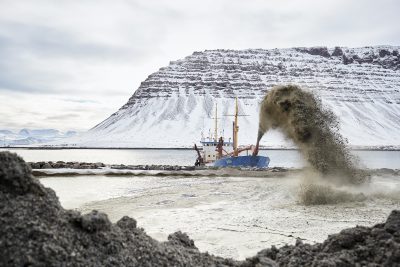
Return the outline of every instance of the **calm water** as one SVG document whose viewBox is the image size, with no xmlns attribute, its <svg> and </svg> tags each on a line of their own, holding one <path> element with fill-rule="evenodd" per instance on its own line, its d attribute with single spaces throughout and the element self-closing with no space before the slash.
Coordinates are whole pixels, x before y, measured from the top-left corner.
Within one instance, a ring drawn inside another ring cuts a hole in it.
<svg viewBox="0 0 400 267">
<path fill-rule="evenodd" d="M 132 149 L 63 149 L 49 150 L 27 149 L 6 149 L 2 148 L 0 151 L 8 150 L 16 153 L 23 157 L 26 161 L 69 161 L 92 162 L 102 162 L 106 164 L 115 164 L 148 165 L 154 164 L 157 165 L 193 165 L 197 155 L 195 151 L 191 150 L 172 150 Z M 400 169 L 400 151 L 353 151 L 354 154 L 360 158 L 361 164 L 368 168 L 383 168 Z M 305 163 L 298 151 L 294 150 L 262 150 L 259 155 L 268 155 L 271 158 L 270 167 L 302 167 Z"/>
</svg>

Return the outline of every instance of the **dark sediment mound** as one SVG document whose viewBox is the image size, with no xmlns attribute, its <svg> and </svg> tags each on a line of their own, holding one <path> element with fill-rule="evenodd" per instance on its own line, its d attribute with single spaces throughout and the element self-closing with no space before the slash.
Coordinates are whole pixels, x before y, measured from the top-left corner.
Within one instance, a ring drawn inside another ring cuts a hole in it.
<svg viewBox="0 0 400 267">
<path fill-rule="evenodd" d="M 345 141 L 339 133 L 338 128 L 338 121 L 335 115 L 329 110 L 323 108 L 320 100 L 311 93 L 301 89 L 297 86 L 293 85 L 277 86 L 271 89 L 265 97 L 261 105 L 258 138 L 257 145 L 265 132 L 272 128 L 280 128 L 286 136 L 294 141 L 313 168 L 325 176 L 329 176 L 338 182 L 357 184 L 364 182 L 368 177 L 367 173 L 356 168 L 353 163 L 354 159 L 346 145 Z"/>
<path fill-rule="evenodd" d="M 357 227 L 343 230 L 340 233 L 329 236 L 327 240 L 320 244 L 311 245 L 305 244 L 298 240 L 295 246 L 286 246 L 279 248 L 273 247 L 259 252 L 256 258 L 269 258 L 279 263 L 280 266 L 400 266 L 400 234 L 399 230 L 400 224 L 400 211 L 392 211 L 386 222 L 387 223 L 377 225 L 371 228 L 358 226 Z"/>
<path fill-rule="evenodd" d="M 400 266 L 400 211 L 393 211 L 386 222 L 370 228 L 360 227 L 344 230 L 340 233 L 329 237 L 323 244 L 310 245 L 299 242 L 294 246 L 285 246 L 278 249 L 274 247 L 259 252 L 256 256 L 241 262 L 222 258 L 199 252 L 194 243 L 186 234 L 179 232 L 170 235 L 167 242 L 159 242 L 146 235 L 143 229 L 138 228 L 134 219 L 124 216 L 115 225 L 109 221 L 106 214 L 96 211 L 83 215 L 78 212 L 65 210 L 61 207 L 54 192 L 42 186 L 38 180 L 32 176 L 29 166 L 17 155 L 6 152 L 0 152 L 0 266 L 57 266 L 61 265 L 70 266 L 336 266 L 373 265 Z"/>
<path fill-rule="evenodd" d="M 21 266 L 32 265 L 55 266 L 64 264 L 74 266 L 208 266 L 216 265 L 226 266 L 234 266 L 238 264 L 231 260 L 215 257 L 197 250 L 187 236 L 180 233 L 173 234 L 168 242 L 160 243 L 145 234 L 144 230 L 136 227 L 136 221 L 128 217 L 122 217 L 116 224 L 112 224 L 104 213 L 94 211 L 83 216 L 79 212 L 63 210 L 53 190 L 43 187 L 38 180 L 31 175 L 31 170 L 22 159 L 11 153 L 0 153 L 0 266 Z"/>
</svg>

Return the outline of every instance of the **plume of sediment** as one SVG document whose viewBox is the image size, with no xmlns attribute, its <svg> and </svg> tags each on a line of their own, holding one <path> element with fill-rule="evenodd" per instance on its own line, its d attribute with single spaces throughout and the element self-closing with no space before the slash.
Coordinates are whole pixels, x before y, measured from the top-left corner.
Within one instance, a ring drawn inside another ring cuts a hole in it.
<svg viewBox="0 0 400 267">
<path fill-rule="evenodd" d="M 274 86 L 264 98 L 261 104 L 260 111 L 257 147 L 262 137 L 269 129 L 278 128 L 299 147 L 300 151 L 313 168 L 319 172 L 324 176 L 335 177 L 336 181 L 345 183 L 358 184 L 364 182 L 368 176 L 365 172 L 356 168 L 353 157 L 350 153 L 345 139 L 340 135 L 338 119 L 333 112 L 323 107 L 320 100 L 310 92 L 302 89 L 296 85 Z"/>
</svg>

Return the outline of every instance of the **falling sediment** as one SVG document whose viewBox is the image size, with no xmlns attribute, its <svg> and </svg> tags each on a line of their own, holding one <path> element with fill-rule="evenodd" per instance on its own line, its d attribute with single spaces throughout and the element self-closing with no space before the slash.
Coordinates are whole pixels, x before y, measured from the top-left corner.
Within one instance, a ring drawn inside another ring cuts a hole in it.
<svg viewBox="0 0 400 267">
<path fill-rule="evenodd" d="M 339 133 L 339 125 L 338 120 L 333 112 L 323 107 L 320 100 L 311 93 L 295 85 L 274 86 L 265 97 L 261 104 L 257 145 L 264 134 L 270 129 L 278 128 L 299 147 L 303 155 L 313 168 L 325 177 L 330 177 L 333 181 L 341 183 L 360 184 L 367 180 L 369 174 L 356 168 L 354 158 L 350 153 L 345 140 Z"/>
</svg>

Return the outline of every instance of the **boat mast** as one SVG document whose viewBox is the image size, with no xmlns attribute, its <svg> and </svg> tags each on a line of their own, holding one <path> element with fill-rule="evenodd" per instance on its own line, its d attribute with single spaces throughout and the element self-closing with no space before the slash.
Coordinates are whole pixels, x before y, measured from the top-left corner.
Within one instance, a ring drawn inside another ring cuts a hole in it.
<svg viewBox="0 0 400 267">
<path fill-rule="evenodd" d="M 218 142 L 218 125 L 217 127 L 218 123 L 218 120 L 217 113 L 218 115 L 217 110 L 217 104 L 216 102 L 215 113 L 215 134 L 214 132 L 215 136 L 215 142 Z"/>
<path fill-rule="evenodd" d="M 235 113 L 234 117 L 235 117 L 233 128 L 233 142 L 234 156 L 238 156 L 238 133 L 239 129 L 238 122 L 238 100 L 236 96 L 235 103 Z"/>
</svg>

